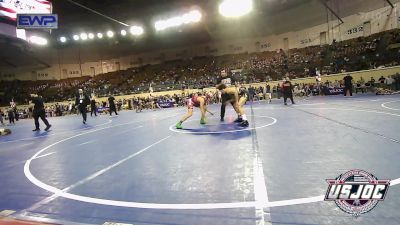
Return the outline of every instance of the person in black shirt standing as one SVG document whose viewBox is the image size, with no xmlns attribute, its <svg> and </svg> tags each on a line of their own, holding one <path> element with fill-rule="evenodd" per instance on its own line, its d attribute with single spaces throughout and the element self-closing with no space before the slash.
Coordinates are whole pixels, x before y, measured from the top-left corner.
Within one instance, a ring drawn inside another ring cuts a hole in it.
<svg viewBox="0 0 400 225">
<path fill-rule="evenodd" d="M 395 90 L 399 90 L 400 88 L 400 74 L 398 73 L 396 73 L 393 77 L 395 81 Z"/>
<path fill-rule="evenodd" d="M 385 83 L 385 77 L 383 76 L 381 76 L 378 80 L 380 84 L 379 88 L 380 87 L 383 88 Z"/>
<path fill-rule="evenodd" d="M 8 111 L 9 124 L 12 125 L 10 124 L 15 124 L 15 117 L 14 110 L 11 108 L 9 108 Z"/>
<path fill-rule="evenodd" d="M 93 112 L 95 116 L 97 116 L 97 112 L 96 101 L 94 97 L 93 97 L 91 101 L 90 100 L 91 110 L 91 118 L 93 114 Z"/>
<path fill-rule="evenodd" d="M 31 101 L 34 105 L 33 110 L 33 116 L 35 124 L 35 129 L 32 131 L 40 131 L 39 124 L 39 117 L 44 122 L 46 126 L 45 131 L 47 131 L 49 130 L 51 126 L 47 120 L 46 118 L 44 105 L 43 100 L 42 98 L 35 94 L 31 94 L 30 97 L 31 97 Z"/>
<path fill-rule="evenodd" d="M 248 89 L 248 95 L 250 102 L 253 102 L 254 100 L 255 94 L 256 96 L 256 92 L 255 88 L 250 85 L 250 87 Z"/>
<path fill-rule="evenodd" d="M 111 117 L 113 111 L 114 112 L 115 112 L 116 115 L 118 115 L 116 108 L 115 101 L 114 103 L 115 99 L 113 96 L 111 96 L 108 98 L 109 104 L 109 112 Z"/>
<path fill-rule="evenodd" d="M 3 125 L 4 125 L 3 118 L 3 113 L 0 108 L 0 124 Z"/>
<path fill-rule="evenodd" d="M 281 98 L 282 90 L 281 91 L 281 86 L 278 84 L 276 87 L 276 92 L 278 100 L 279 99 Z"/>
<path fill-rule="evenodd" d="M 82 115 L 83 119 L 83 124 L 86 124 L 87 116 L 87 106 L 90 102 L 90 99 L 88 95 L 84 93 L 82 89 L 78 89 L 78 94 L 76 95 L 75 104 Z"/>
<path fill-rule="evenodd" d="M 284 104 L 287 105 L 287 98 L 291 98 L 290 99 L 292 103 L 292 104 L 296 104 L 295 103 L 293 99 L 293 86 L 290 81 L 289 78 L 286 78 L 282 84 L 282 91 L 284 98 Z"/>
<path fill-rule="evenodd" d="M 347 92 L 349 92 L 350 96 L 352 96 L 353 82 L 352 84 L 353 79 L 354 78 L 349 74 L 343 78 L 344 82 L 344 96 L 347 96 Z"/>
<path fill-rule="evenodd" d="M 229 87 L 235 83 L 235 81 L 231 73 L 232 72 L 226 72 L 224 69 L 221 73 L 221 75 L 217 82 L 217 87 L 222 84 L 226 86 L 227 87 Z M 225 93 L 222 93 L 221 97 L 222 101 L 221 107 L 220 118 L 221 121 L 224 121 L 225 111 L 227 102 L 233 98 L 234 97 L 229 94 Z"/>
<path fill-rule="evenodd" d="M 13 109 L 15 117 L 15 120 L 18 121 L 19 121 L 19 113 L 17 109 L 17 107 L 14 107 Z"/>
</svg>

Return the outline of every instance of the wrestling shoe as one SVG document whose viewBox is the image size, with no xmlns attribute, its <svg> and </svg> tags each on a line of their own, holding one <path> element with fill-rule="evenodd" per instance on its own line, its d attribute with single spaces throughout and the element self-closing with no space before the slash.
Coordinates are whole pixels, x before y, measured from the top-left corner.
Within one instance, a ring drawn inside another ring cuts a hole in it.
<svg viewBox="0 0 400 225">
<path fill-rule="evenodd" d="M 239 126 L 244 127 L 248 127 L 249 126 L 249 122 L 246 120 L 242 121 L 239 125 Z"/>
<path fill-rule="evenodd" d="M 177 129 L 183 129 L 182 124 L 181 122 L 178 122 L 175 127 Z"/>
<path fill-rule="evenodd" d="M 241 117 L 239 117 L 233 122 L 238 123 L 244 122 L 243 121 L 243 119 Z"/>
</svg>

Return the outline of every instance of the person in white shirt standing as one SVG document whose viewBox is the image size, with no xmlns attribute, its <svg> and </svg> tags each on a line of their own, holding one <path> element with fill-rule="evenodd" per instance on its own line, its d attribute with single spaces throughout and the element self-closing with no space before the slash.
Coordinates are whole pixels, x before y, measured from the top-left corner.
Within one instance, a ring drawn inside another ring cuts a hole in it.
<svg viewBox="0 0 400 225">
<path fill-rule="evenodd" d="M 84 93 L 82 89 L 78 89 L 78 94 L 76 95 L 75 104 L 82 115 L 83 119 L 83 124 L 86 124 L 87 116 L 87 107 L 90 103 L 90 99 L 88 95 Z"/>
<path fill-rule="evenodd" d="M 272 98 L 271 91 L 271 87 L 268 82 L 266 82 L 266 86 L 264 90 L 265 90 L 265 99 L 269 102 L 267 103 L 271 103 Z"/>
<path fill-rule="evenodd" d="M 322 80 L 320 72 L 316 67 L 316 78 L 315 76 L 316 82 L 316 88 L 318 95 L 321 94 L 321 82 Z"/>
<path fill-rule="evenodd" d="M 393 76 L 387 76 L 389 77 L 385 78 L 385 82 L 386 88 L 391 89 L 389 90 L 393 90 L 392 86 L 395 80 L 391 77 Z"/>
</svg>

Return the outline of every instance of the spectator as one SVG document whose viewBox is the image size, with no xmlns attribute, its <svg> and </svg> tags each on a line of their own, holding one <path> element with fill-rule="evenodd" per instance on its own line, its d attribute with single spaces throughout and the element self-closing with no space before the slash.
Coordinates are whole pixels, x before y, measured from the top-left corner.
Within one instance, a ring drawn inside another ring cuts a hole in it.
<svg viewBox="0 0 400 225">
<path fill-rule="evenodd" d="M 395 89 L 394 84 L 395 80 L 391 77 L 393 76 L 388 76 L 385 80 L 386 89 L 387 88 L 391 90 Z"/>
<path fill-rule="evenodd" d="M 28 107 L 28 116 L 29 120 L 31 117 L 32 119 L 33 109 L 32 107 Z"/>
<path fill-rule="evenodd" d="M 249 89 L 248 87 L 249 97 L 249 99 L 252 103 L 254 101 L 255 91 L 254 87 L 250 85 Z"/>
<path fill-rule="evenodd" d="M 4 116 L 2 111 L 0 108 L 0 121 L 1 125 L 4 125 L 3 116 Z"/>
<path fill-rule="evenodd" d="M 362 84 L 361 80 L 360 80 L 356 82 L 356 85 L 355 90 L 357 94 L 359 90 L 360 91 L 363 93 L 364 93 L 365 89 L 364 91 L 365 87 L 365 86 L 366 85 Z"/>
<path fill-rule="evenodd" d="M 395 82 L 395 88 L 396 90 L 400 90 L 400 74 L 398 73 L 396 73 L 393 78 L 394 78 Z"/>
<path fill-rule="evenodd" d="M 10 124 L 15 124 L 15 116 L 13 108 L 9 108 L 8 110 L 8 114 L 9 124 L 12 125 Z"/>
<path fill-rule="evenodd" d="M 380 83 L 380 87 L 384 87 L 385 81 L 385 80 L 384 76 L 381 76 L 378 80 Z"/>
<path fill-rule="evenodd" d="M 91 118 L 93 114 L 97 117 L 97 110 L 96 101 L 94 97 L 93 97 L 90 102 L 91 108 Z"/>
<path fill-rule="evenodd" d="M 265 89 L 266 94 L 265 99 L 269 102 L 267 103 L 271 103 L 272 96 L 271 93 L 271 87 L 267 81 Z"/>
<path fill-rule="evenodd" d="M 296 104 L 295 103 L 293 99 L 293 87 L 292 83 L 291 83 L 289 78 L 288 77 L 283 81 L 282 86 L 282 91 L 284 98 L 284 105 L 287 105 L 287 98 L 290 98 L 292 104 Z"/>
<path fill-rule="evenodd" d="M 109 104 L 109 110 L 110 116 L 112 116 L 112 112 L 115 112 L 116 115 L 118 115 L 115 103 L 115 98 L 113 96 L 109 96 L 108 100 Z"/>
<path fill-rule="evenodd" d="M 372 76 L 370 80 L 371 81 L 366 82 L 365 86 L 367 87 L 365 88 L 369 88 L 369 91 L 373 92 L 374 90 L 375 84 L 375 80 Z"/>
<path fill-rule="evenodd" d="M 344 82 L 344 96 L 348 96 L 348 92 L 350 96 L 352 96 L 353 82 L 353 77 L 349 74 L 343 78 Z"/>
</svg>

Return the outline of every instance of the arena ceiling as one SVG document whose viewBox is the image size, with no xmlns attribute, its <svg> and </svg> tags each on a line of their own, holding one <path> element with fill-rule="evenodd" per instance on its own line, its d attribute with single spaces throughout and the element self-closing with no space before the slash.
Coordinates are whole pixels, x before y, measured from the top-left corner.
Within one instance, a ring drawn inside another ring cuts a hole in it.
<svg viewBox="0 0 400 225">
<path fill-rule="evenodd" d="M 135 53 L 149 51 L 156 49 L 172 48 L 208 42 L 214 40 L 229 40 L 234 39 L 265 36 L 299 30 L 327 22 L 327 11 L 325 3 L 341 17 L 360 12 L 367 12 L 389 4 L 384 0 L 254 0 L 254 12 L 240 19 L 227 19 L 221 16 L 218 11 L 218 5 L 222 0 L 104 0 L 73 0 L 73 1 L 122 22 L 132 25 L 138 24 L 145 28 L 145 35 L 138 40 L 119 38 L 109 41 L 107 45 L 118 52 L 129 53 Z M 110 29 L 118 31 L 126 27 L 100 16 L 74 4 L 69 0 L 54 1 L 54 12 L 60 15 L 59 29 L 54 33 L 56 37 L 75 33 L 104 31 Z M 203 15 L 202 21 L 196 24 L 160 32 L 154 31 L 154 22 L 159 19 L 169 18 L 181 13 L 188 11 L 194 7 L 199 8 Z M 100 46 L 105 46 L 104 42 L 100 42 Z M 395 2 L 400 0 L 390 0 Z"/>
<path fill-rule="evenodd" d="M 295 27 L 284 24 L 275 27 L 273 18 L 285 11 L 297 8 L 301 10 L 307 9 L 309 4 L 315 4 L 321 8 L 321 4 L 316 0 L 254 0 L 256 11 L 252 15 L 238 20 L 231 20 L 223 18 L 218 13 L 218 1 L 214 0 L 125 0 L 121 1 L 105 0 L 101 1 L 91 0 L 73 0 L 76 2 L 122 22 L 132 25 L 138 24 L 144 26 L 146 34 L 138 48 L 145 51 L 154 48 L 159 48 L 165 46 L 188 44 L 195 42 L 206 42 L 210 40 L 223 40 L 246 37 L 261 36 L 274 33 L 280 33 Z M 59 28 L 54 34 L 61 35 L 92 31 L 93 32 L 111 29 L 118 30 L 126 28 L 122 25 L 95 14 L 74 4 L 67 0 L 63 1 L 54 1 L 54 12 L 59 14 Z M 188 11 L 194 7 L 201 9 L 203 16 L 201 23 L 191 26 L 187 26 L 160 33 L 154 31 L 154 23 L 157 19 L 168 18 L 180 13 Z M 315 18 L 310 18 L 305 24 L 309 24 L 316 21 Z M 133 42 L 129 41 L 125 44 L 131 44 Z"/>
<path fill-rule="evenodd" d="M 221 0 L 122 0 L 73 0 L 73 1 L 120 21 L 131 25 L 138 24 L 145 27 L 146 37 L 151 39 L 154 45 L 154 39 L 168 39 L 166 35 L 157 35 L 153 29 L 155 20 L 162 18 L 167 18 L 189 10 L 194 7 L 200 8 L 203 14 L 203 20 L 195 26 L 183 27 L 172 32 L 166 32 L 173 39 L 183 36 L 188 38 L 192 41 L 199 40 L 220 39 L 261 36 L 288 32 L 324 23 L 327 19 L 326 15 L 327 11 L 323 3 L 326 2 L 341 18 L 357 12 L 369 11 L 389 4 L 384 0 L 269 0 L 254 0 L 255 10 L 251 15 L 239 20 L 226 19 L 218 14 L 218 5 Z M 60 35 L 66 34 L 109 29 L 119 30 L 125 27 L 93 13 L 74 4 L 68 0 L 53 1 L 54 13 L 59 14 L 59 28 L 55 33 Z M 399 0 L 390 0 L 394 2 Z"/>
<path fill-rule="evenodd" d="M 227 19 L 218 14 L 218 5 L 221 0 L 103 0 L 72 0 L 77 3 L 122 22 L 132 25 L 142 25 L 145 29 L 145 35 L 138 39 L 129 39 L 117 38 L 89 43 L 85 43 L 87 49 L 94 48 L 102 48 L 109 55 L 117 55 L 150 51 L 157 49 L 162 49 L 199 44 L 215 40 L 228 40 L 242 38 L 265 36 L 299 30 L 327 22 L 327 15 L 328 11 L 324 5 L 324 2 L 341 17 L 361 12 L 366 12 L 389 5 L 386 0 L 254 0 L 255 10 L 251 14 L 239 19 Z M 53 12 L 59 15 L 59 29 L 52 32 L 53 42 L 60 36 L 70 36 L 75 33 L 104 31 L 111 29 L 117 32 L 126 27 L 96 14 L 74 4 L 69 0 L 53 0 Z M 171 17 L 194 8 L 200 9 L 203 15 L 202 22 L 162 32 L 156 32 L 153 27 L 156 20 Z M 21 58 L 20 51 L 0 51 L 0 58 L 10 62 L 10 57 Z M 46 58 L 46 54 L 42 50 L 38 54 L 41 60 L 50 64 L 56 59 Z M 7 63 L 2 63 L 0 69 L 11 66 Z M 70 44 L 62 47 L 69 47 L 75 44 Z M 400 0 L 389 0 L 394 3 Z M 58 47 L 54 43 L 51 47 Z M 62 61 L 68 62 L 68 58 Z M 329 17 L 334 18 L 331 13 Z"/>
</svg>

